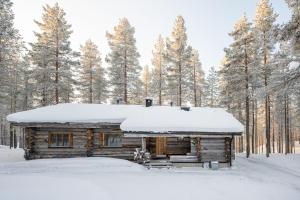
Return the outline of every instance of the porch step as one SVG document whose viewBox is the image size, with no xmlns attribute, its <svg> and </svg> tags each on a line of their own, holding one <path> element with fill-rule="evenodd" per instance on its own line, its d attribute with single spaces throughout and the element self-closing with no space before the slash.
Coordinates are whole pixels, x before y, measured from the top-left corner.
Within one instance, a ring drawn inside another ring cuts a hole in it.
<svg viewBox="0 0 300 200">
<path fill-rule="evenodd" d="M 172 163 L 166 160 L 162 161 L 157 161 L 153 160 L 148 163 L 143 164 L 149 169 L 152 168 L 170 168 L 174 165 Z"/>
<path fill-rule="evenodd" d="M 187 155 L 173 155 L 171 156 L 170 157 L 170 161 L 176 163 L 194 163 L 199 162 L 199 160 L 197 156 Z"/>
</svg>

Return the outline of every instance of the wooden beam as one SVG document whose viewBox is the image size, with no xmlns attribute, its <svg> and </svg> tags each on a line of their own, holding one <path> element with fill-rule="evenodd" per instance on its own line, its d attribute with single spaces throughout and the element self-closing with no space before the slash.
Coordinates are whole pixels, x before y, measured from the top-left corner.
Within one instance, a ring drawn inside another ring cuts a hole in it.
<svg viewBox="0 0 300 200">
<path fill-rule="evenodd" d="M 91 156 L 93 152 L 93 143 L 94 145 L 93 139 L 94 141 L 93 129 L 88 129 L 87 132 L 87 142 L 86 146 L 87 152 L 87 156 Z"/>
<path fill-rule="evenodd" d="M 28 127 L 34 127 L 38 128 L 43 127 L 52 128 L 50 127 L 61 128 L 101 128 L 104 126 L 117 126 L 119 131 L 120 123 L 106 123 L 102 122 L 96 123 L 74 123 L 70 122 L 62 123 L 42 122 L 30 122 L 26 123 L 20 122 L 22 123 L 15 122 L 11 122 L 9 123 L 13 126 Z"/>
<path fill-rule="evenodd" d="M 230 133 L 201 133 L 203 132 L 195 133 L 188 133 L 184 132 L 182 133 L 176 132 L 178 133 L 132 133 L 124 132 L 124 137 L 193 137 L 203 137 L 208 138 L 206 137 L 216 138 L 220 138 L 229 137 L 236 134 Z"/>
<path fill-rule="evenodd" d="M 143 141 L 141 141 L 142 143 L 142 151 L 146 151 L 146 138 L 144 137 L 140 139 Z"/>
</svg>

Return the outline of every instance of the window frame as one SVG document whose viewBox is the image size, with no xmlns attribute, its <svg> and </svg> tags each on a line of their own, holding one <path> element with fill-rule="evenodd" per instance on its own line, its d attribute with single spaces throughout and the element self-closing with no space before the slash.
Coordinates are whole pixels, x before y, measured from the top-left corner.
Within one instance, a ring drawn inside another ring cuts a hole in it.
<svg viewBox="0 0 300 200">
<path fill-rule="evenodd" d="M 114 133 L 100 133 L 99 136 L 99 142 L 101 147 L 104 148 L 122 148 L 123 146 L 123 136 L 122 134 Z M 109 146 L 108 143 L 108 138 L 110 137 L 114 137 L 112 136 L 116 136 L 120 137 L 121 141 L 120 146 Z"/>
<path fill-rule="evenodd" d="M 49 132 L 48 135 L 48 148 L 73 148 L 73 133 L 67 132 Z M 60 141 L 62 145 L 53 145 L 52 142 L 54 135 L 57 137 L 58 136 L 60 136 L 61 141 Z M 67 139 L 67 143 L 68 145 L 63 146 L 64 142 L 65 136 L 68 136 L 66 137 Z"/>
</svg>

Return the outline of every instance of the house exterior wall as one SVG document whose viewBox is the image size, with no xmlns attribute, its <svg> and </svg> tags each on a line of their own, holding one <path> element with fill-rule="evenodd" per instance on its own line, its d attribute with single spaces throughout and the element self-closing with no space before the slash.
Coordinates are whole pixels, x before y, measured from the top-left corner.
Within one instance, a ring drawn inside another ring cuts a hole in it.
<svg viewBox="0 0 300 200">
<path fill-rule="evenodd" d="M 103 156 L 120 158 L 129 159 L 133 159 L 135 148 L 141 147 L 141 138 L 128 138 L 122 137 L 122 145 L 119 147 L 107 147 L 102 139 L 104 134 L 104 138 L 110 135 L 123 135 L 122 131 L 119 128 L 119 126 L 114 125 L 112 126 L 104 126 L 100 128 L 91 129 L 87 128 L 66 128 L 44 127 L 35 127 L 25 128 L 25 133 L 26 143 L 25 147 L 26 153 L 25 157 L 28 159 L 49 158 L 77 157 L 96 156 Z M 52 147 L 49 143 L 49 138 L 51 133 L 61 133 L 72 134 L 72 146 L 68 147 Z"/>
<path fill-rule="evenodd" d="M 198 154 L 200 162 L 218 161 L 224 163 L 231 162 L 232 155 L 234 155 L 234 151 L 232 147 L 232 142 L 230 137 L 224 137 L 222 138 L 201 138 L 200 137 Z"/>
<path fill-rule="evenodd" d="M 119 125 L 104 125 L 96 128 L 83 128 L 77 127 L 73 128 L 69 127 L 29 127 L 25 128 L 25 148 L 26 152 L 25 156 L 27 159 L 50 158 L 79 157 L 96 156 L 121 158 L 125 159 L 132 160 L 136 148 L 141 148 L 142 142 L 142 138 L 138 137 L 125 137 L 120 129 Z M 165 150 L 161 151 L 167 156 L 176 155 L 186 155 L 190 153 L 193 148 L 196 148 L 196 154 L 201 162 L 217 161 L 225 163 L 231 163 L 231 159 L 234 155 L 234 149 L 232 146 L 232 137 L 227 136 L 217 137 L 208 137 L 202 136 L 191 139 L 190 137 L 169 137 L 165 138 Z M 72 134 L 72 145 L 69 147 L 51 147 L 49 140 L 51 133 L 61 133 Z M 146 139 L 146 148 L 151 154 L 154 159 L 157 152 L 157 138 L 151 137 Z M 113 147 L 106 146 L 106 138 L 112 135 L 120 135 L 122 139 L 121 146 Z M 193 142 L 195 146 L 191 148 Z"/>
</svg>

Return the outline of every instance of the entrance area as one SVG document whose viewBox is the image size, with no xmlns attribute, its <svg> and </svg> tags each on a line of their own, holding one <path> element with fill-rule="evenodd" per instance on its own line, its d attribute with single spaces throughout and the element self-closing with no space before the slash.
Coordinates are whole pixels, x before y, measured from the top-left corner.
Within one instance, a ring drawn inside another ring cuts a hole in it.
<svg viewBox="0 0 300 200">
<path fill-rule="evenodd" d="M 156 146 L 155 151 L 156 157 L 162 157 L 167 155 L 167 138 L 165 137 L 159 137 L 155 138 L 156 140 Z"/>
</svg>

